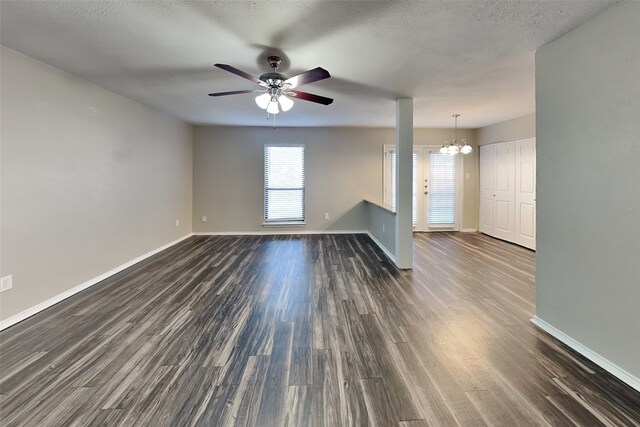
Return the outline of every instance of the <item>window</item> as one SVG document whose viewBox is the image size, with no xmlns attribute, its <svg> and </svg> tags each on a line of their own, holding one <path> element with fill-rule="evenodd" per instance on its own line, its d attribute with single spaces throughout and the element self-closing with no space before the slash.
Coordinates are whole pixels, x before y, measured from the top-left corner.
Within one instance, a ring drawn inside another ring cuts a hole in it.
<svg viewBox="0 0 640 427">
<path fill-rule="evenodd" d="M 265 167 L 264 218 L 266 223 L 299 222 L 303 222 L 305 218 L 304 206 L 305 196 L 304 171 L 304 146 L 287 146 L 265 145 Z"/>
<path fill-rule="evenodd" d="M 431 152 L 429 161 L 430 163 L 429 172 L 430 189 L 429 204 L 429 224 L 442 225 L 453 225 L 455 222 L 456 179 L 456 156 L 448 154 L 443 154 Z"/>
<path fill-rule="evenodd" d="M 384 205 L 395 212 L 395 199 L 396 165 L 396 154 L 394 149 L 389 147 L 385 147 L 384 158 L 385 158 L 384 175 Z M 414 151 L 413 156 L 413 183 L 412 190 L 413 200 L 412 223 L 415 227 L 417 220 L 417 193 L 416 182 L 417 160 L 417 155 Z"/>
<path fill-rule="evenodd" d="M 412 157 L 412 165 L 413 169 L 412 174 L 412 226 L 417 226 L 418 215 L 417 211 L 419 200 L 418 202 L 417 186 L 418 179 L 417 175 L 418 171 L 418 153 L 414 150 Z"/>
<path fill-rule="evenodd" d="M 384 206 L 395 212 L 395 199 L 396 165 L 396 154 L 394 149 L 390 147 L 385 147 L 384 152 L 384 186 L 383 190 Z"/>
</svg>

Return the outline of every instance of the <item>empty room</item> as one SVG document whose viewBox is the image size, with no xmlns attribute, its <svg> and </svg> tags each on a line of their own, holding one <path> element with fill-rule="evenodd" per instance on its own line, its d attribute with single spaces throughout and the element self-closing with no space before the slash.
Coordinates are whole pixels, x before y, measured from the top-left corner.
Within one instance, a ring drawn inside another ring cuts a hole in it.
<svg viewBox="0 0 640 427">
<path fill-rule="evenodd" d="M 640 190 L 640 1 L 532 1 L 222 1 L 0 0 L 0 426 L 397 426 L 640 426 Z"/>
</svg>

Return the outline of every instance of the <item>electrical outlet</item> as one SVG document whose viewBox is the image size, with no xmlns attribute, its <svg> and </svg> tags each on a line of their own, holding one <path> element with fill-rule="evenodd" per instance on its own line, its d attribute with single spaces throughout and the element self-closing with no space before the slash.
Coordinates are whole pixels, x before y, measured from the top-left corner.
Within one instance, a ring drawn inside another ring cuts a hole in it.
<svg viewBox="0 0 640 427">
<path fill-rule="evenodd" d="M 8 275 L 3 277 L 0 279 L 0 292 L 3 292 L 12 289 L 12 275 Z"/>
<path fill-rule="evenodd" d="M 324 219 L 327 220 L 331 219 L 330 218 L 330 217 L 329 213 L 325 213 L 324 215 Z"/>
<path fill-rule="evenodd" d="M 202 215 L 204 216 L 201 217 L 201 221 L 203 222 L 207 222 L 207 216 Z"/>
<path fill-rule="evenodd" d="M 382 227 L 382 231 L 384 234 L 385 230 L 385 226 L 383 223 Z"/>
<path fill-rule="evenodd" d="M 176 219 L 175 223 L 176 227 L 179 227 L 180 225 L 180 220 L 178 219 Z"/>
</svg>

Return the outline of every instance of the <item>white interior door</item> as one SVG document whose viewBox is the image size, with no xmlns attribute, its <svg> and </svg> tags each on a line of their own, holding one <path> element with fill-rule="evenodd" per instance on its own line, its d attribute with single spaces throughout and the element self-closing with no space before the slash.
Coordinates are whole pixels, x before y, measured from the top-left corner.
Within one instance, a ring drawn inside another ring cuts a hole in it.
<svg viewBox="0 0 640 427">
<path fill-rule="evenodd" d="M 493 236 L 494 218 L 494 144 L 480 146 L 480 195 L 479 218 L 479 231 Z"/>
<path fill-rule="evenodd" d="M 493 235 L 502 239 L 513 241 L 515 236 L 515 142 L 512 141 L 494 144 L 494 212 Z"/>
<path fill-rule="evenodd" d="M 535 249 L 536 229 L 536 156 L 535 137 L 516 141 L 515 154 L 515 242 L 531 249 Z"/>
</svg>

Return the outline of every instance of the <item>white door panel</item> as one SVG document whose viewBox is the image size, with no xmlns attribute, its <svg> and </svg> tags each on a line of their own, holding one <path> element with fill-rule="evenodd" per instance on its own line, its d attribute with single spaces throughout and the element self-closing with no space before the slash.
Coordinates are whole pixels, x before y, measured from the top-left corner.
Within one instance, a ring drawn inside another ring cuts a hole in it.
<svg viewBox="0 0 640 427">
<path fill-rule="evenodd" d="M 513 141 L 494 144 L 494 162 L 495 166 L 494 195 L 494 214 L 495 218 L 494 225 L 494 236 L 506 240 L 513 241 L 515 233 L 515 143 Z"/>
<path fill-rule="evenodd" d="M 519 235 L 526 238 L 535 239 L 535 206 L 532 204 L 521 203 L 519 206 L 520 213 L 518 222 L 519 228 Z"/>
<path fill-rule="evenodd" d="M 494 149 L 493 144 L 480 147 L 480 195 L 479 218 L 479 231 L 493 236 L 494 212 Z"/>
<path fill-rule="evenodd" d="M 500 200 L 496 200 L 495 205 L 495 217 L 494 232 L 499 233 L 509 233 L 511 229 L 512 222 L 511 213 L 512 204 L 508 201 Z"/>
<path fill-rule="evenodd" d="M 515 214 L 516 218 L 515 242 L 531 249 L 535 249 L 536 227 L 536 163 L 535 138 L 529 138 L 516 141 L 516 189 L 515 193 L 516 201 L 516 210 Z"/>
</svg>

